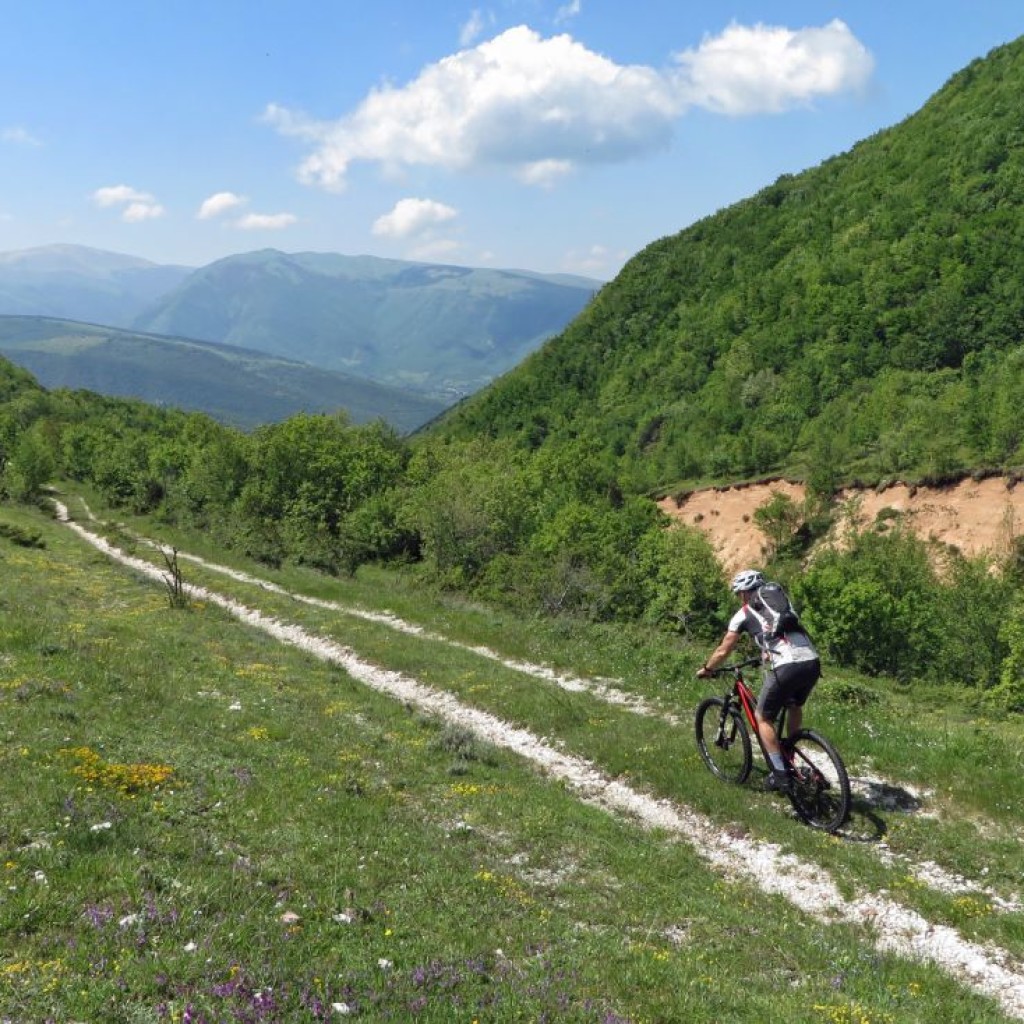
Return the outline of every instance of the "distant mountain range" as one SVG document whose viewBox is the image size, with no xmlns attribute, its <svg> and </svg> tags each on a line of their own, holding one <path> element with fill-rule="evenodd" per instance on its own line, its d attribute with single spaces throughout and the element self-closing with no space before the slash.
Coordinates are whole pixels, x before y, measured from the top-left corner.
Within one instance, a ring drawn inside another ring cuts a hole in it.
<svg viewBox="0 0 1024 1024">
<path fill-rule="evenodd" d="M 60 245 L 0 254 L 0 314 L 55 317 L 168 336 L 234 345 L 414 391 L 449 404 L 505 372 L 567 325 L 587 304 L 602 282 L 586 278 L 511 270 L 493 270 L 317 253 L 286 254 L 272 249 L 232 256 L 200 268 L 163 266 L 133 257 L 75 246 Z"/>
<path fill-rule="evenodd" d="M 46 317 L 0 315 L 0 353 L 35 376 L 44 387 L 84 389 L 111 396 L 138 398 L 153 404 L 204 412 L 223 422 L 245 429 L 282 420 L 301 412 L 334 412 L 343 408 L 355 424 L 382 418 L 404 434 L 420 426 L 443 410 L 444 401 L 353 376 L 233 346 L 157 335 Z"/>
<path fill-rule="evenodd" d="M 240 345 L 453 400 L 474 391 L 512 367 L 566 325 L 582 310 L 598 287 L 597 281 L 569 277 L 313 253 L 288 255 L 271 249 L 223 259 L 193 273 L 132 322 L 135 328 Z"/>
<path fill-rule="evenodd" d="M 48 316 L 128 328 L 147 308 L 181 283 L 193 270 L 188 267 L 155 264 L 139 258 L 74 245 L 55 245 L 0 254 L 0 314 Z"/>
</svg>

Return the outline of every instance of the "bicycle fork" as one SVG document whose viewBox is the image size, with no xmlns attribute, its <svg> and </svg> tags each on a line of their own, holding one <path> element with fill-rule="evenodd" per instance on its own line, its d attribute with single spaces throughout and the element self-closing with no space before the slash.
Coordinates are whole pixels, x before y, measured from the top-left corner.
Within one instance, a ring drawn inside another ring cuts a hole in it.
<svg viewBox="0 0 1024 1024">
<path fill-rule="evenodd" d="M 736 717 L 733 713 L 733 701 L 727 697 L 723 703 L 719 722 L 714 741 L 716 747 L 727 750 L 735 740 L 738 727 Z"/>
</svg>

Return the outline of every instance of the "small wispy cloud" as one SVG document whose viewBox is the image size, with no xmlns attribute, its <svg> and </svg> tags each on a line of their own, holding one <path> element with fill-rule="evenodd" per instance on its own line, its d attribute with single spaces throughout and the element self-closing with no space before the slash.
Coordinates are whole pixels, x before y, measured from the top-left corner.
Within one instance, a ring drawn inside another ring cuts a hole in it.
<svg viewBox="0 0 1024 1024">
<path fill-rule="evenodd" d="M 288 213 L 269 214 L 251 213 L 243 216 L 235 222 L 235 226 L 243 230 L 280 230 L 291 226 L 296 223 L 298 219 L 294 214 Z"/>
<path fill-rule="evenodd" d="M 613 253 L 604 246 L 599 244 L 595 244 L 584 250 L 571 250 L 564 255 L 563 266 L 566 271 L 593 277 L 605 279 L 610 279 L 621 266 L 627 255 L 626 253 Z"/>
<path fill-rule="evenodd" d="M 212 195 L 203 201 L 196 216 L 201 220 L 217 218 L 234 209 L 245 204 L 248 199 L 228 191 L 222 191 Z"/>
<path fill-rule="evenodd" d="M 164 215 L 165 210 L 160 204 L 153 202 L 132 202 L 127 205 L 121 215 L 123 221 L 130 223 L 136 223 L 159 218 Z"/>
<path fill-rule="evenodd" d="M 201 204 L 196 214 L 197 219 L 204 220 L 220 219 L 229 226 L 241 230 L 280 230 L 290 227 L 298 221 L 297 215 L 285 212 L 274 214 L 251 212 L 235 217 L 226 216 L 248 204 L 248 198 L 229 191 L 221 191 L 210 195 Z"/>
<path fill-rule="evenodd" d="M 495 28 L 495 16 L 493 11 L 484 11 L 475 6 L 470 12 L 465 24 L 459 31 L 459 45 L 463 47 L 471 46 L 489 29 Z"/>
<path fill-rule="evenodd" d="M 455 257 L 457 253 L 461 251 L 462 245 L 457 240 L 445 238 L 427 240 L 413 247 L 408 254 L 408 258 L 419 261 L 430 262 L 444 262 Z"/>
<path fill-rule="evenodd" d="M 466 47 L 471 45 L 477 41 L 483 33 L 485 28 L 485 17 L 482 11 L 478 9 L 474 9 L 467 20 L 460 29 L 459 38 L 459 42 L 461 46 Z"/>
<path fill-rule="evenodd" d="M 516 172 L 516 176 L 526 184 L 550 188 L 567 175 L 571 174 L 575 167 L 572 161 L 564 159 L 547 159 L 521 165 Z"/>
<path fill-rule="evenodd" d="M 15 126 L 3 130 L 0 134 L 0 138 L 4 143 L 16 146 L 35 147 L 39 147 L 43 145 L 42 141 L 35 136 L 26 129 L 19 126 Z"/>
<path fill-rule="evenodd" d="M 119 185 L 100 188 L 93 193 L 93 198 L 96 204 L 101 207 L 108 207 L 135 201 L 152 200 L 152 196 L 141 192 L 127 185 Z"/>
<path fill-rule="evenodd" d="M 581 13 L 582 5 L 581 0 L 571 0 L 559 8 L 556 13 L 554 18 L 555 24 L 562 24 L 576 17 Z"/>
<path fill-rule="evenodd" d="M 121 220 L 130 223 L 136 223 L 161 217 L 166 213 L 163 206 L 150 194 L 126 185 L 104 187 L 96 190 L 92 197 L 97 206 L 102 208 L 121 207 Z"/>
</svg>

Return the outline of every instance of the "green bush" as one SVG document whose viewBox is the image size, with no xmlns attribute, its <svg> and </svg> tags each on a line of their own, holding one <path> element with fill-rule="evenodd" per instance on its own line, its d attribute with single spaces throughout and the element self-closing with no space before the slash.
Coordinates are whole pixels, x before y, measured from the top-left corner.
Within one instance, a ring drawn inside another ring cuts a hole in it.
<svg viewBox="0 0 1024 1024">
<path fill-rule="evenodd" d="M 1008 651 L 1001 665 L 998 684 L 987 695 L 989 702 L 1001 709 L 1024 712 L 1024 610 L 1018 605 L 1013 608 L 1000 633 L 1000 638 L 1007 646 Z"/>
<path fill-rule="evenodd" d="M 941 625 L 938 576 L 931 563 L 926 544 L 900 527 L 884 535 L 870 532 L 847 536 L 845 550 L 829 549 L 814 560 L 803 577 L 793 583 L 794 598 L 813 636 L 837 662 L 873 675 L 887 674 L 902 678 L 925 674 L 936 662 L 940 654 Z"/>
<path fill-rule="evenodd" d="M 839 663 L 875 675 L 885 674 L 904 679 L 914 676 L 985 690 L 998 686 L 1001 692 L 1012 692 L 1015 667 L 1011 648 L 1016 636 L 1012 623 L 1004 625 L 1018 598 L 1013 575 L 984 558 L 970 559 L 946 552 L 937 569 L 936 552 L 898 523 L 883 534 L 874 529 L 845 537 L 843 550 L 833 548 L 816 557 L 803 575 L 793 582 L 793 592 L 807 625 L 827 656 Z M 1020 661 L 1024 665 L 1024 641 Z"/>
<path fill-rule="evenodd" d="M 720 564 L 710 543 L 700 531 L 681 525 L 665 528 L 648 531 L 641 540 L 638 551 L 640 585 L 643 598 L 645 620 L 657 624 L 668 624 L 675 630 L 688 635 L 702 635 L 719 630 L 729 604 L 729 594 Z"/>
</svg>

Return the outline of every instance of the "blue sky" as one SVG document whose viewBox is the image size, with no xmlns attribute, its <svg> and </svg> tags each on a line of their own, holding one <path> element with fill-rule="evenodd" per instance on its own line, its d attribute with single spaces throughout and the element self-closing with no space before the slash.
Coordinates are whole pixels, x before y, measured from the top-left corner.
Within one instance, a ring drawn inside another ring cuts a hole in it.
<svg viewBox="0 0 1024 1024">
<path fill-rule="evenodd" d="M 35 0 L 4 5 L 0 21 L 0 252 L 65 242 L 196 267 L 226 255 L 269 247 L 613 277 L 631 254 L 787 174 L 806 169 L 912 114 L 962 66 L 1024 33 L 1022 0 L 820 0 L 730 3 L 725 0 L 501 0 L 493 2 L 293 0 Z"/>
</svg>

